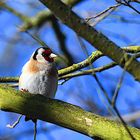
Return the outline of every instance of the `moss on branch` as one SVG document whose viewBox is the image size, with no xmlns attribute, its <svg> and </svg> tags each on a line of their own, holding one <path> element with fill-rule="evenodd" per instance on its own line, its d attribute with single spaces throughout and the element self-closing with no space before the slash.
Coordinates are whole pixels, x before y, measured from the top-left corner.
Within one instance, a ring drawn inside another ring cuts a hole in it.
<svg viewBox="0 0 140 140">
<path fill-rule="evenodd" d="M 109 64 L 107 64 L 107 65 L 96 68 L 91 69 L 78 72 L 66 74 L 67 75 L 63 75 L 59 77 L 59 80 L 66 79 L 70 79 L 75 77 L 87 75 L 91 75 L 97 72 L 101 72 L 110 68 L 117 66 L 118 65 L 114 62 L 113 62 Z"/>
<path fill-rule="evenodd" d="M 73 72 L 77 70 L 81 70 L 80 69 L 90 65 L 91 64 L 95 61 L 102 56 L 104 55 L 99 51 L 96 51 L 92 53 L 93 54 L 88 57 L 88 58 L 81 62 L 76 64 L 73 64 L 73 65 L 63 69 L 59 70 L 59 76 L 60 76 Z"/>
<path fill-rule="evenodd" d="M 68 79 L 80 76 L 89 75 L 91 75 L 97 72 L 101 72 L 107 70 L 116 66 L 118 65 L 114 62 L 110 62 L 112 63 L 106 64 L 106 65 L 91 69 L 78 72 L 66 74 L 61 76 L 59 76 L 59 80 L 64 79 Z M 135 50 L 130 50 L 128 49 L 127 51 L 127 47 L 126 49 L 125 47 L 126 51 L 133 53 L 131 52 L 135 52 Z M 135 56 L 136 58 L 140 58 L 140 54 L 136 54 Z"/>
<path fill-rule="evenodd" d="M 97 137 L 102 139 L 113 140 L 122 139 L 127 140 L 131 139 L 129 135 L 122 124 L 116 122 L 83 110 L 80 107 L 69 104 L 62 101 L 51 99 L 46 98 L 40 95 L 35 95 L 21 92 L 6 86 L 0 85 L 0 109 L 4 111 L 13 112 L 25 115 L 33 118 L 37 118 L 41 120 L 49 122 L 68 128 L 86 135 L 90 137 Z M 140 130 L 136 129 L 137 128 L 128 127 L 133 136 L 138 140 L 140 139 Z"/>
<path fill-rule="evenodd" d="M 70 73 L 85 67 L 90 65 L 91 64 L 99 58 L 103 56 L 103 55 L 100 51 L 96 51 L 91 54 L 93 55 L 91 55 L 85 60 L 79 63 L 75 64 L 73 64 L 73 65 L 63 69 L 59 70 L 59 79 L 61 79 L 73 77 L 84 75 L 91 74 L 94 72 L 100 72 L 107 69 L 111 68 L 117 65 L 115 62 L 113 62 L 109 64 L 93 70 L 88 70 L 85 72 L 80 72 L 76 74 L 71 74 L 68 73 Z M 136 53 L 140 52 L 140 46 L 130 46 L 128 47 L 127 47 L 121 48 L 128 53 Z M 69 74 L 68 76 L 65 74 Z"/>
</svg>

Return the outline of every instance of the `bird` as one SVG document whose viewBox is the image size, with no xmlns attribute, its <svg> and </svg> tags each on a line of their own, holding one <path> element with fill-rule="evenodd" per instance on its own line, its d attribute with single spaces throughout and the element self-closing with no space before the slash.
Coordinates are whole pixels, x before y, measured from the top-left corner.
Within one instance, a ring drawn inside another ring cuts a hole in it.
<svg viewBox="0 0 140 140">
<path fill-rule="evenodd" d="M 20 90 L 25 93 L 28 92 L 29 92 L 32 94 L 40 94 L 45 97 L 50 98 L 54 98 L 57 89 L 58 83 L 58 71 L 55 64 L 54 59 L 54 58 L 58 56 L 54 54 L 50 48 L 46 47 L 41 47 L 34 51 L 30 58 L 25 64 L 22 69 L 22 72 L 19 79 L 19 90 Z M 36 140 L 37 128 L 37 118 L 30 118 L 29 116 L 25 116 L 25 121 L 32 120 L 34 123 L 34 140 Z M 16 127 L 18 123 L 19 123 L 22 116 L 23 115 L 20 115 L 17 120 L 12 125 L 8 124 L 7 125 L 8 128 L 12 128 Z"/>
<path fill-rule="evenodd" d="M 23 91 L 24 92 L 28 92 L 32 94 L 40 94 L 44 96 L 44 97 L 53 98 L 55 97 L 56 89 L 57 91 L 58 81 L 58 73 L 54 60 L 54 58 L 58 56 L 54 54 L 50 48 L 46 47 L 41 47 L 34 51 L 29 60 L 29 61 L 26 62 L 22 69 L 22 72 L 19 79 L 19 90 Z M 35 124 L 37 120 L 36 118 L 29 118 L 27 115 L 25 118 L 25 121 L 32 120 Z"/>
</svg>

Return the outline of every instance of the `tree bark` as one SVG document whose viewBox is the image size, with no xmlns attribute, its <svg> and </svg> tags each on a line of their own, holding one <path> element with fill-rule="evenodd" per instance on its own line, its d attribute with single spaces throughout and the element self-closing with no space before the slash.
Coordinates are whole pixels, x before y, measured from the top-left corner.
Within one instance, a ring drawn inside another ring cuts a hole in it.
<svg viewBox="0 0 140 140">
<path fill-rule="evenodd" d="M 95 137 L 97 138 L 111 140 L 115 140 L 119 139 L 124 140 L 122 139 L 127 140 L 131 139 L 128 133 L 122 124 L 114 121 L 112 121 L 104 117 L 99 116 L 86 111 L 85 111 L 79 107 L 62 101 L 51 99 L 49 99 L 43 96 L 39 95 L 35 95 L 19 91 L 9 87 L 8 86 L 0 85 L 0 109 L 4 111 L 14 112 L 28 116 L 32 118 L 36 118 L 45 121 L 50 122 L 81 133 L 93 138 Z M 138 140 L 140 139 L 140 130 L 128 126 L 129 129 L 133 136 Z"/>
</svg>

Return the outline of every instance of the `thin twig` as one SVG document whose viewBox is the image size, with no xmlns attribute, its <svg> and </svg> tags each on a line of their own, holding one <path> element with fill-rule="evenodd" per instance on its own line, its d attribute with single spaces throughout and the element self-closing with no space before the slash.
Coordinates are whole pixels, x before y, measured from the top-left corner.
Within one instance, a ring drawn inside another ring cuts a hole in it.
<svg viewBox="0 0 140 140">
<path fill-rule="evenodd" d="M 56 18 L 54 18 L 56 17 L 52 18 L 52 22 L 51 20 L 53 29 L 54 30 L 59 43 L 59 46 L 64 55 L 66 56 L 67 60 L 67 65 L 69 66 L 73 64 L 74 62 L 73 58 L 72 57 L 72 56 L 67 48 L 66 43 L 66 37 L 64 33 L 62 31 L 58 22 Z"/>
<path fill-rule="evenodd" d="M 34 140 L 36 140 L 37 134 L 37 122 L 38 121 L 34 122 Z"/>
<path fill-rule="evenodd" d="M 37 36 L 36 36 L 32 34 L 28 31 L 25 31 L 25 33 L 26 33 L 34 39 L 38 44 L 42 46 L 42 47 L 49 48 L 49 46 L 42 40 Z M 57 57 L 61 58 L 63 61 L 63 57 L 62 56 L 57 54 Z M 52 51 L 54 52 L 53 49 Z M 51 49 L 52 49 L 52 48 L 51 47 Z"/>
<path fill-rule="evenodd" d="M 106 92 L 98 78 L 97 75 L 96 75 L 94 70 L 92 69 L 94 69 L 92 63 L 91 64 L 90 62 L 89 67 L 93 70 L 91 74 L 92 74 L 92 75 L 95 79 L 99 87 L 104 94 L 104 95 L 106 98 L 108 102 L 110 100 L 107 93 Z M 89 57 L 88 54 L 88 52 L 85 45 L 84 44 L 82 40 L 79 36 L 77 36 L 79 41 L 80 45 L 85 53 L 86 56 Z M 110 107 L 108 105 L 107 108 L 108 108 L 111 115 L 115 114 L 114 113 Z"/>
<path fill-rule="evenodd" d="M 26 31 L 24 32 L 26 33 L 30 36 L 36 41 L 38 42 L 36 43 L 38 43 L 42 46 L 48 48 L 49 48 L 46 43 L 42 41 L 39 37 L 36 36 L 31 34 L 30 32 Z"/>
<path fill-rule="evenodd" d="M 11 129 L 16 127 L 19 123 L 23 115 L 20 115 L 18 118 L 12 125 L 8 124 L 7 123 L 6 127 L 11 128 Z"/>
<path fill-rule="evenodd" d="M 133 122 L 140 118 L 140 110 L 126 114 L 122 116 L 123 120 L 125 120 L 125 122 Z M 117 118 L 116 117 L 112 117 L 111 115 L 111 117 L 109 116 L 108 118 L 112 120 L 116 120 Z"/>
<path fill-rule="evenodd" d="M 126 123 L 121 116 L 116 106 L 113 107 L 116 113 L 123 125 L 126 130 L 130 136 L 132 140 L 135 140 L 134 136 L 132 135 L 129 129 L 126 124 Z"/>
<path fill-rule="evenodd" d="M 108 8 L 94 16 L 84 19 L 87 21 L 85 22 L 89 22 L 91 19 L 99 17 L 108 12 L 108 11 L 112 12 L 113 9 L 114 10 L 122 4 L 119 3 L 113 6 L 108 7 Z M 110 10 L 111 10 L 111 11 L 110 11 Z"/>
<path fill-rule="evenodd" d="M 69 80 L 71 79 L 69 78 L 64 79 L 61 83 L 58 83 L 58 85 L 62 85 Z"/>
<path fill-rule="evenodd" d="M 112 98 L 112 106 L 114 107 L 116 104 L 117 99 L 120 89 L 122 85 L 123 80 L 125 75 L 125 70 L 123 70 L 123 72 L 116 87 L 114 94 Z"/>
<path fill-rule="evenodd" d="M 122 5 L 130 7 L 132 9 L 139 14 L 140 14 L 140 11 L 139 11 L 131 5 L 131 2 L 135 2 L 140 3 L 140 2 L 136 1 L 129 1 L 123 0 L 124 2 L 121 1 L 121 0 L 117 0 L 115 1 L 119 3 L 117 4 L 122 4 Z"/>
</svg>

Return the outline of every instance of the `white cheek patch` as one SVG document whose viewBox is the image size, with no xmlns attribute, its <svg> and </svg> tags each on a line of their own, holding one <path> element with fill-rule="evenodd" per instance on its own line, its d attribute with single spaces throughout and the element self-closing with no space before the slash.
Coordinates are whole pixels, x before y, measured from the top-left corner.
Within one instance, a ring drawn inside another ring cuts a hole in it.
<svg viewBox="0 0 140 140">
<path fill-rule="evenodd" d="M 43 56 L 38 54 L 36 57 L 37 57 L 37 61 L 42 63 L 46 63 L 46 61 Z"/>
<path fill-rule="evenodd" d="M 44 49 L 42 48 L 38 50 L 38 53 L 36 57 L 38 62 L 45 63 L 46 63 L 46 61 L 44 57 L 43 58 L 42 54 L 44 51 Z"/>
</svg>

